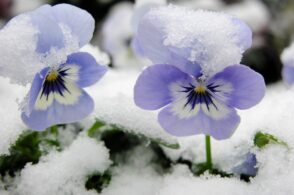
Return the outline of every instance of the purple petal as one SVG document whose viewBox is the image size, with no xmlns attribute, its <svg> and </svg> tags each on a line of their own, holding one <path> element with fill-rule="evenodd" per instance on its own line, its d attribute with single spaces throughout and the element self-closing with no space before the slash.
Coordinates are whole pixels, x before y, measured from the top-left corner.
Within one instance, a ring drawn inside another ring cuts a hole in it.
<svg viewBox="0 0 294 195">
<path fill-rule="evenodd" d="M 64 38 L 63 33 L 58 25 L 57 21 L 52 13 L 52 7 L 49 5 L 44 5 L 34 11 L 28 13 L 31 19 L 33 25 L 36 26 L 39 31 L 36 51 L 40 53 L 44 53 L 48 52 L 52 48 L 60 48 L 64 47 Z"/>
<path fill-rule="evenodd" d="M 155 64 L 171 64 L 177 67 L 184 72 L 196 76 L 200 75 L 200 67 L 197 63 L 193 63 L 188 60 L 187 56 L 190 55 L 190 49 L 186 48 L 178 49 L 164 45 L 164 33 L 161 24 L 154 21 L 149 18 L 143 18 L 139 26 L 137 34 L 135 38 L 136 40 L 136 48 L 140 48 L 140 51 L 137 52 L 142 53 L 148 58 Z"/>
<path fill-rule="evenodd" d="M 198 114 L 189 118 L 180 118 L 171 111 L 171 107 L 169 106 L 162 110 L 159 114 L 158 119 L 161 126 L 169 133 L 176 136 L 185 136 L 201 134 L 210 135 L 218 140 L 226 139 L 230 137 L 236 129 L 240 121 L 240 117 L 237 115 L 235 110 L 231 109 L 229 113 L 227 113 L 225 117 L 217 120 L 205 115 L 201 109 Z"/>
<path fill-rule="evenodd" d="M 54 101 L 51 106 L 50 106 L 45 110 L 39 110 L 33 109 L 31 113 L 28 116 L 26 113 L 22 113 L 22 119 L 26 125 L 30 128 L 34 130 L 40 131 L 44 130 L 49 127 L 56 124 L 60 124 L 76 122 L 84 118 L 90 114 L 93 111 L 94 105 L 92 98 L 84 91 L 82 91 L 82 93 L 80 97 L 79 98 L 78 102 L 72 105 L 65 105 L 58 102 L 54 100 Z"/>
<path fill-rule="evenodd" d="M 68 58 L 66 62 L 63 66 L 69 64 L 77 65 L 79 68 L 79 79 L 76 84 L 80 87 L 86 87 L 92 85 L 102 78 L 106 72 L 108 67 L 97 64 L 97 63 L 94 57 L 88 53 L 84 52 L 77 52 L 79 53 L 74 53 L 68 56 Z"/>
<path fill-rule="evenodd" d="M 160 112 L 158 116 L 158 120 L 161 126 L 170 134 L 176 136 L 186 136 L 195 135 L 203 133 L 202 123 L 199 117 L 192 117 L 184 119 L 181 119 L 171 111 L 171 107 L 169 106 L 160 111 Z"/>
<path fill-rule="evenodd" d="M 282 72 L 283 79 L 286 83 L 290 85 L 294 83 L 294 67 L 290 66 L 284 65 Z"/>
<path fill-rule="evenodd" d="M 252 32 L 250 28 L 247 24 L 240 20 L 235 18 L 232 19 L 233 24 L 237 26 L 238 29 L 236 34 L 235 35 L 237 39 L 237 43 L 242 49 L 244 51 L 251 47 L 252 43 Z"/>
<path fill-rule="evenodd" d="M 91 39 L 92 38 L 95 26 L 95 22 L 92 16 L 87 12 L 77 7 L 67 4 L 59 4 L 57 5 L 52 7 L 52 14 L 55 16 L 57 25 L 58 24 L 63 24 L 69 27 L 73 35 L 77 36 L 79 43 L 80 47 L 81 47 L 88 43 Z"/>
<path fill-rule="evenodd" d="M 261 101 L 265 94 L 265 90 L 266 88 L 265 84 L 264 79 L 260 74 L 254 71 L 248 67 L 243 65 L 233 65 L 226 68 L 221 72 L 216 74 L 210 79 L 209 79 L 208 83 L 212 83 L 219 84 L 221 88 L 228 88 L 224 93 L 220 92 L 218 93 L 225 98 L 222 100 L 226 102 L 231 106 L 240 109 L 247 109 L 257 104 Z"/>
<path fill-rule="evenodd" d="M 181 71 L 177 68 L 171 65 L 165 65 L 159 64 L 161 65 L 154 65 L 149 67 L 145 69 L 139 77 L 135 85 L 134 90 L 134 100 L 136 105 L 144 109 L 151 110 L 155 110 L 160 108 L 166 105 L 171 102 L 172 98 L 169 88 L 170 84 L 179 80 L 188 80 L 189 76 L 185 73 Z"/>
<path fill-rule="evenodd" d="M 235 167 L 234 167 L 232 171 L 237 174 L 242 174 L 250 176 L 256 176 L 257 170 L 257 166 L 256 168 L 257 162 L 257 160 L 255 154 L 251 153 L 248 153 L 247 152 L 245 161 L 241 164 Z"/>
<path fill-rule="evenodd" d="M 33 108 L 38 96 L 43 84 L 44 80 L 46 77 L 47 71 L 48 73 L 49 68 L 48 67 L 43 69 L 38 73 L 36 74 L 32 83 L 32 85 L 29 92 L 28 106 L 28 110 L 26 110 L 30 113 L 33 109 Z"/>
</svg>

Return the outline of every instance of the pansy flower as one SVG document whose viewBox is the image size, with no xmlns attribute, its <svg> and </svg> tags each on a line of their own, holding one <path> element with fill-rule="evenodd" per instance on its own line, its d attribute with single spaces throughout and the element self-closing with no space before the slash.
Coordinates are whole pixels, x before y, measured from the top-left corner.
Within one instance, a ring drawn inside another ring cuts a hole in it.
<svg viewBox="0 0 294 195">
<path fill-rule="evenodd" d="M 2 67 L 4 73 L 7 73 L 11 80 L 23 84 L 31 82 L 31 87 L 27 97 L 24 101 L 24 104 L 21 116 L 25 124 L 32 129 L 37 130 L 43 130 L 52 125 L 75 122 L 81 120 L 91 113 L 94 107 L 94 103 L 91 97 L 87 94 L 83 88 L 92 85 L 100 79 L 106 72 L 106 67 L 98 64 L 92 55 L 85 52 L 79 52 L 79 48 L 87 44 L 92 37 L 94 29 L 94 20 L 90 14 L 85 11 L 73 6 L 65 4 L 60 4 L 55 6 L 45 5 L 39 8 L 34 11 L 19 15 L 11 20 L 4 28 L 2 33 L 8 32 L 13 33 L 15 39 L 19 38 L 20 48 L 16 48 L 15 54 L 23 55 L 23 60 L 16 59 L 19 64 L 13 64 L 13 68 L 8 65 L 13 63 L 9 60 L 7 65 Z M 3 58 L 1 65 L 5 64 L 5 59 Z M 22 32 L 18 32 L 19 28 Z"/>
<path fill-rule="evenodd" d="M 286 83 L 290 85 L 294 84 L 294 44 L 293 42 L 290 46 L 283 51 L 281 57 L 283 64 L 283 68 L 282 73 L 283 79 Z"/>
<path fill-rule="evenodd" d="M 163 8 L 153 9 L 144 16 L 138 28 L 137 39 L 141 49 L 148 58 L 155 64 L 146 68 L 139 77 L 134 88 L 134 99 L 137 106 L 147 110 L 156 110 L 162 108 L 158 116 L 159 123 L 169 133 L 176 136 L 185 136 L 199 134 L 211 135 L 216 139 L 225 139 L 231 136 L 241 120 L 235 109 L 247 109 L 257 104 L 263 97 L 265 93 L 265 84 L 262 76 L 246 66 L 239 64 L 244 51 L 251 46 L 252 36 L 250 29 L 241 21 L 221 13 L 202 11 L 195 11 L 173 6 L 168 6 Z"/>
</svg>

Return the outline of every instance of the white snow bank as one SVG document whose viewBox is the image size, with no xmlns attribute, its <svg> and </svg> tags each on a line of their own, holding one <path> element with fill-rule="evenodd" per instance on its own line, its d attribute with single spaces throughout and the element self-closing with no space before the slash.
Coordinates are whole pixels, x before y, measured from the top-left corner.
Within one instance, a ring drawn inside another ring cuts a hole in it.
<svg viewBox="0 0 294 195">
<path fill-rule="evenodd" d="M 89 175 L 99 172 L 102 173 L 108 168 L 111 163 L 109 159 L 109 154 L 103 143 L 99 143 L 95 140 L 87 137 L 80 137 L 72 143 L 69 148 L 61 152 L 53 152 L 42 158 L 38 164 L 34 165 L 29 164 L 21 171 L 20 182 L 17 186 L 16 190 L 18 194 L 27 195 L 47 195 L 51 194 L 58 195 L 72 194 L 76 195 L 81 194 L 97 194 L 93 191 L 87 191 L 85 188 L 85 183 Z"/>
<path fill-rule="evenodd" d="M 18 137 L 26 128 L 22 121 L 20 117 L 21 113 L 17 101 L 21 101 L 24 97 L 27 90 L 27 88 L 14 84 L 9 83 L 9 79 L 1 77 L 0 78 L 0 125 L 0 139 L 1 137 L 0 146 L 0 155 L 9 153 L 9 149 L 11 145 L 16 141 Z"/>
<path fill-rule="evenodd" d="M 162 129 L 157 120 L 157 112 L 146 111 L 141 109 L 134 104 L 133 97 L 133 88 L 136 80 L 140 72 L 134 71 L 119 71 L 110 69 L 106 74 L 102 80 L 95 85 L 88 88 L 88 92 L 93 98 L 95 102 L 95 110 L 92 115 L 87 119 L 85 124 L 87 127 L 91 126 L 94 122 L 96 118 L 100 120 L 104 121 L 109 124 L 113 124 L 117 125 L 121 127 L 125 130 L 139 135 L 142 134 L 148 137 L 153 139 L 160 140 L 168 144 L 172 145 L 177 143 L 175 138 L 168 134 Z"/>
<path fill-rule="evenodd" d="M 118 166 L 113 172 L 112 180 L 108 187 L 104 189 L 101 193 L 101 195 L 151 195 L 156 194 L 158 190 L 161 186 L 162 181 L 162 177 L 153 169 L 152 164 L 152 158 L 154 157 L 154 153 L 149 149 L 143 147 L 145 146 L 140 146 L 129 152 L 127 162 L 123 165 Z"/>
</svg>

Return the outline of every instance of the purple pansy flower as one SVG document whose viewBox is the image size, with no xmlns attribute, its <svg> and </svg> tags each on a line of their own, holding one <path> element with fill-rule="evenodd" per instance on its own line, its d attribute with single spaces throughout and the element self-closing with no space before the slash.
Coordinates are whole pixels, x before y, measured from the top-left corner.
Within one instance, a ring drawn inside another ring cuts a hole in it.
<svg viewBox="0 0 294 195">
<path fill-rule="evenodd" d="M 210 135 L 219 140 L 229 138 L 237 127 L 240 121 L 240 117 L 236 114 L 236 109 L 247 109 L 257 104 L 263 97 L 265 93 L 265 85 L 263 77 L 259 74 L 246 66 L 237 63 L 236 58 L 231 59 L 232 64 L 225 64 L 227 61 L 220 58 L 226 57 L 230 59 L 229 52 L 223 53 L 224 56 L 218 56 L 218 53 L 212 53 L 216 47 L 222 47 L 215 42 L 211 42 L 212 35 L 209 39 L 202 38 L 207 35 L 205 29 L 201 29 L 201 33 L 191 34 L 194 23 L 198 16 L 205 18 L 213 17 L 216 21 L 224 15 L 215 16 L 210 12 L 194 12 L 172 7 L 167 7 L 152 11 L 145 16 L 140 24 L 137 37 L 138 43 L 146 56 L 150 58 L 155 64 L 145 69 L 139 77 L 134 88 L 134 99 L 137 106 L 147 110 L 156 110 L 162 108 L 158 116 L 159 123 L 166 131 L 173 135 L 180 136 L 185 136 L 199 134 L 203 134 Z M 223 47 L 237 48 L 241 53 L 251 45 L 251 31 L 244 23 L 238 20 L 224 17 L 222 23 L 226 22 L 233 27 L 238 26 L 231 32 L 224 32 L 223 37 L 217 37 L 220 41 L 225 40 Z M 224 63 L 223 68 L 217 68 L 217 71 L 211 71 L 214 67 L 207 69 L 207 60 L 210 64 L 216 62 L 220 64 Z M 188 26 L 181 26 L 184 21 L 181 21 L 180 16 L 184 17 L 188 16 L 192 17 L 192 21 L 187 21 Z M 166 39 L 170 37 L 177 38 L 177 36 L 182 36 L 181 42 L 169 40 L 173 44 L 171 46 Z M 191 61 L 191 54 L 198 54 Z M 213 23 L 207 34 L 214 28 Z M 230 37 L 225 37 L 231 33 Z M 237 58 L 240 55 L 236 53 Z M 179 16 L 176 12 L 180 12 Z M 180 25 L 180 29 L 176 28 Z"/>
<path fill-rule="evenodd" d="M 10 26 L 24 20 L 30 24 L 38 32 L 34 35 L 36 38 L 36 43 L 35 52 L 39 60 L 35 66 L 40 66 L 39 72 L 34 72 L 35 76 L 32 82 L 31 88 L 25 101 L 25 105 L 21 116 L 25 124 L 32 129 L 37 130 L 43 130 L 52 125 L 57 124 L 75 122 L 84 118 L 91 113 L 94 107 L 94 103 L 92 99 L 82 88 L 92 85 L 100 79 L 105 73 L 107 69 L 106 67 L 98 64 L 94 58 L 89 53 L 79 52 L 79 48 L 88 43 L 92 37 L 94 29 L 94 20 L 90 14 L 76 7 L 65 4 L 60 4 L 55 6 L 45 5 L 31 12 L 20 15 L 11 20 L 8 24 Z"/>
</svg>

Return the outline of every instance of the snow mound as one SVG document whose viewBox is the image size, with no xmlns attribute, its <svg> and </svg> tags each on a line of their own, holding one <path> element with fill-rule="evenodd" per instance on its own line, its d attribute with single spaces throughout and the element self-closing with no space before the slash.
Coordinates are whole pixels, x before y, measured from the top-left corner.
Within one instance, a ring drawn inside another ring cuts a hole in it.
<svg viewBox="0 0 294 195">
<path fill-rule="evenodd" d="M 137 71 L 119 71 L 110 69 L 107 74 L 103 77 L 101 81 L 87 89 L 89 93 L 92 96 L 95 102 L 95 109 L 92 115 L 88 119 L 86 123 L 85 123 L 88 127 L 93 124 L 96 118 L 105 122 L 109 124 L 114 124 L 119 126 L 125 130 L 139 135 L 143 135 L 148 137 L 152 139 L 158 140 L 166 143 L 172 145 L 177 143 L 175 138 L 171 136 L 162 129 L 159 124 L 157 120 L 157 111 L 153 112 L 140 109 L 135 104 L 133 98 L 133 88 L 136 80 L 139 74 Z"/>
<path fill-rule="evenodd" d="M 97 172 L 102 173 L 108 168 L 111 163 L 109 159 L 108 151 L 102 143 L 98 143 L 93 139 L 85 137 L 80 137 L 73 142 L 71 146 L 62 152 L 53 152 L 43 158 L 38 164 L 34 165 L 29 164 L 21 171 L 20 182 L 16 189 L 18 194 L 27 195 L 46 195 L 53 194 L 57 195 L 72 194 L 76 195 L 81 194 L 97 194 L 93 191 L 87 191 L 85 188 L 85 183 L 88 176 Z"/>
<path fill-rule="evenodd" d="M 0 108 L 1 106 L 0 113 L 0 135 L 1 139 L 0 146 L 0 155 L 9 154 L 9 149 L 12 144 L 16 141 L 19 136 L 26 128 L 21 119 L 20 116 L 21 115 L 17 101 L 19 101 L 24 98 L 25 94 L 28 88 L 14 84 L 9 83 L 9 79 L 0 77 Z"/>
</svg>

